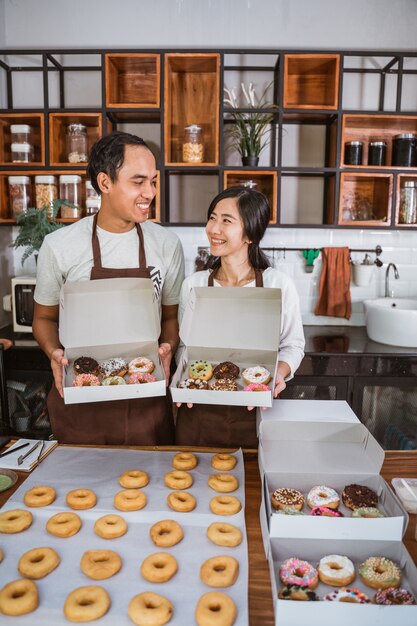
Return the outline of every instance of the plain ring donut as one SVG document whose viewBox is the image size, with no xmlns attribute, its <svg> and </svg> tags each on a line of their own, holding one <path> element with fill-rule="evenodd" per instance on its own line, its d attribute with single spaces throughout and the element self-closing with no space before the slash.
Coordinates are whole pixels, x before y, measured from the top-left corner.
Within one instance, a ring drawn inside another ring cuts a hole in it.
<svg viewBox="0 0 417 626">
<path fill-rule="evenodd" d="M 48 547 L 42 547 L 29 550 L 20 557 L 18 564 L 18 572 L 24 577 L 30 579 L 40 579 L 45 577 L 59 565 L 61 560 L 56 551 Z"/>
<path fill-rule="evenodd" d="M 208 482 L 209 487 L 218 492 L 223 493 L 229 493 L 237 490 L 239 486 L 238 481 L 236 477 L 230 474 L 224 473 L 219 474 L 214 474 L 209 477 Z"/>
<path fill-rule="evenodd" d="M 176 491 L 178 492 L 173 492 L 168 495 L 167 500 L 168 506 L 173 510 L 180 512 L 189 512 L 193 510 L 196 506 L 196 500 L 194 496 L 190 493 L 181 491 Z"/>
<path fill-rule="evenodd" d="M 173 546 L 177 544 L 183 539 L 184 535 L 182 528 L 175 520 L 162 520 L 153 525 L 150 530 L 150 535 L 151 539 L 156 546 L 165 548 Z"/>
<path fill-rule="evenodd" d="M 236 582 L 239 571 L 239 562 L 234 558 L 229 556 L 221 555 L 207 559 L 202 565 L 200 569 L 200 577 L 203 583 L 211 587 L 222 588 L 231 586 Z"/>
<path fill-rule="evenodd" d="M 216 496 L 211 499 L 210 504 L 210 509 L 214 514 L 221 515 L 232 515 L 238 513 L 241 509 L 241 504 L 238 498 L 234 496 L 228 496 Z"/>
<path fill-rule="evenodd" d="M 141 567 L 141 573 L 143 577 L 150 582 L 161 583 L 168 581 L 175 575 L 178 570 L 178 565 L 175 557 L 168 553 L 164 552 L 158 552 L 150 555 L 143 560 Z"/>
<path fill-rule="evenodd" d="M 172 465 L 175 469 L 182 470 L 192 470 L 197 466 L 198 462 L 196 455 L 190 452 L 179 452 L 174 456 L 172 461 Z"/>
<path fill-rule="evenodd" d="M 186 489 L 190 487 L 193 483 L 193 479 L 190 473 L 180 470 L 174 470 L 165 474 L 164 479 L 166 486 L 173 489 Z"/>
<path fill-rule="evenodd" d="M 171 620 L 173 613 L 173 605 L 168 599 L 158 594 L 151 592 L 144 592 L 135 596 L 130 602 L 128 608 L 128 614 L 133 623 L 139 626 L 162 626 Z"/>
<path fill-rule="evenodd" d="M 137 489 L 129 489 L 118 492 L 114 497 L 114 506 L 119 510 L 126 512 L 136 511 L 141 509 L 145 507 L 147 503 L 147 498 L 144 492 Z"/>
<path fill-rule="evenodd" d="M 128 489 L 132 488 L 134 489 L 138 489 L 145 486 L 149 483 L 149 477 L 147 473 L 143 471 L 139 470 L 132 469 L 124 472 L 120 475 L 119 479 L 119 483 L 123 488 Z"/>
<path fill-rule="evenodd" d="M 0 514 L 0 533 L 9 534 L 19 533 L 27 529 L 33 523 L 33 517 L 31 512 L 19 509 L 11 509 Z"/>
<path fill-rule="evenodd" d="M 56 490 L 49 486 L 35 486 L 30 489 L 25 493 L 24 498 L 24 502 L 26 506 L 31 507 L 40 507 L 47 506 L 53 502 L 56 498 Z"/>
<path fill-rule="evenodd" d="M 88 489 L 76 489 L 68 492 L 66 496 L 66 502 L 69 507 L 76 510 L 82 510 L 89 509 L 94 507 L 97 501 L 96 495 L 92 490 Z"/>
<path fill-rule="evenodd" d="M 15 616 L 23 615 L 34 611 L 38 607 L 39 603 L 37 586 L 33 581 L 25 579 L 19 579 L 6 584 L 0 591 L 0 612 L 6 615 Z"/>
<path fill-rule="evenodd" d="M 121 569 L 122 561 L 120 557 L 116 552 L 109 550 L 91 550 L 84 552 L 80 562 L 80 568 L 85 575 L 94 580 L 101 580 L 109 578 L 115 575 Z"/>
<path fill-rule="evenodd" d="M 62 512 L 54 515 L 46 522 L 46 530 L 51 534 L 58 537 L 65 538 L 73 536 L 80 530 L 82 523 L 80 517 L 76 513 L 68 512 Z"/>
<path fill-rule="evenodd" d="M 107 613 L 111 603 L 108 593 L 101 586 L 83 586 L 72 591 L 66 598 L 64 606 L 64 614 L 69 621 L 76 622 L 83 622 L 92 621 L 100 618 Z"/>
<path fill-rule="evenodd" d="M 348 557 L 334 554 L 321 558 L 317 568 L 319 577 L 322 582 L 329 585 L 341 587 L 344 587 L 350 584 L 355 578 L 355 569 L 351 560 Z"/>
<path fill-rule="evenodd" d="M 233 470 L 237 463 L 237 458 L 229 454 L 221 453 L 213 455 L 211 460 L 211 464 L 214 469 L 222 471 L 228 471 Z"/>
<path fill-rule="evenodd" d="M 211 542 L 217 545 L 229 547 L 234 547 L 238 545 L 242 542 L 242 531 L 234 525 L 226 523 L 214 522 L 207 528 L 207 536 Z"/>
<path fill-rule="evenodd" d="M 237 615 L 237 609 L 235 603 L 227 594 L 220 592 L 209 592 L 200 597 L 195 610 L 195 618 L 198 626 L 233 626 Z"/>
<path fill-rule="evenodd" d="M 121 516 L 113 514 L 108 514 L 96 520 L 94 526 L 94 530 L 97 535 L 105 539 L 112 539 L 120 537 L 127 533 L 128 527 L 127 523 Z"/>
</svg>

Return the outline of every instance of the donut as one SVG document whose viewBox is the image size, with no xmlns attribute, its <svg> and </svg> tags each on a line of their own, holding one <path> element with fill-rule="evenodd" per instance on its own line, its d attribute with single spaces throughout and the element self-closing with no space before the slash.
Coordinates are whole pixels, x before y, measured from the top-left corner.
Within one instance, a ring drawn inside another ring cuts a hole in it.
<svg viewBox="0 0 417 626">
<path fill-rule="evenodd" d="M 321 558 L 317 569 L 320 580 L 326 584 L 334 586 L 345 586 L 351 583 L 355 577 L 355 570 L 352 561 L 345 556 L 336 555 L 332 554 Z"/>
<path fill-rule="evenodd" d="M 218 492 L 223 493 L 229 493 L 237 490 L 239 486 L 238 481 L 236 477 L 230 474 L 224 473 L 219 474 L 215 474 L 211 475 L 208 479 L 208 483 L 209 487 Z"/>
<path fill-rule="evenodd" d="M 0 564 L 3 561 L 4 555 L 3 551 L 0 547 Z"/>
<path fill-rule="evenodd" d="M 107 613 L 111 603 L 109 595 L 105 589 L 99 586 L 84 586 L 76 589 L 69 593 L 64 604 L 64 612 L 65 616 L 69 621 L 76 622 L 82 622 L 93 621 L 100 618 Z"/>
<path fill-rule="evenodd" d="M 252 383 L 244 387 L 244 391 L 251 392 L 255 392 L 270 391 L 270 389 L 267 385 L 259 383 Z"/>
<path fill-rule="evenodd" d="M 343 587 L 333 590 L 332 592 L 324 596 L 322 600 L 328 601 L 332 601 L 353 603 L 357 603 L 362 604 L 370 602 L 369 598 L 363 592 L 356 588 L 352 587 Z"/>
<path fill-rule="evenodd" d="M 170 508 L 178 512 L 189 512 L 193 510 L 196 506 L 196 500 L 194 496 L 187 492 L 183 492 L 179 491 L 170 493 L 167 498 L 167 503 Z"/>
<path fill-rule="evenodd" d="M 371 489 L 365 486 L 354 484 L 352 484 L 345 487 L 342 492 L 342 500 L 345 506 L 351 510 L 364 507 L 376 507 L 378 500 L 377 494 Z"/>
<path fill-rule="evenodd" d="M 94 530 L 97 535 L 105 539 L 112 539 L 120 537 L 124 535 L 128 531 L 128 526 L 126 522 L 123 518 L 118 515 L 112 514 L 108 514 L 96 520 L 94 526 Z"/>
<path fill-rule="evenodd" d="M 372 588 L 379 589 L 385 589 L 391 587 L 399 587 L 401 580 L 401 570 L 394 562 L 384 557 L 370 557 L 359 566 L 359 574 L 364 584 Z"/>
<path fill-rule="evenodd" d="M 317 601 L 320 599 L 315 592 L 305 587 L 297 585 L 291 585 L 285 587 L 278 592 L 278 598 L 283 600 L 306 601 Z"/>
<path fill-rule="evenodd" d="M 128 380 L 128 384 L 144 384 L 154 382 L 158 381 L 157 380 L 157 378 L 151 374 L 147 373 L 135 373 L 130 375 Z"/>
<path fill-rule="evenodd" d="M 92 508 L 96 505 L 97 499 L 95 494 L 92 490 L 88 489 L 75 489 L 67 493 L 66 498 L 66 502 L 69 507 L 76 510 L 83 510 Z"/>
<path fill-rule="evenodd" d="M 207 559 L 201 566 L 200 571 L 200 578 L 205 585 L 216 588 L 221 587 L 223 588 L 231 586 L 236 582 L 239 572 L 239 562 L 234 558 L 229 556 L 221 555 Z"/>
<path fill-rule="evenodd" d="M 80 374 L 99 374 L 99 366 L 98 362 L 94 359 L 90 357 L 80 357 L 75 360 L 73 366 L 74 373 L 77 375 Z"/>
<path fill-rule="evenodd" d="M 77 375 L 72 384 L 72 386 L 78 387 L 91 386 L 100 386 L 100 381 L 98 377 L 92 374 L 81 374 Z"/>
<path fill-rule="evenodd" d="M 108 386 L 123 385 L 127 384 L 123 377 L 119 376 L 108 376 L 110 377 L 103 378 L 102 383 L 103 386 Z"/>
<path fill-rule="evenodd" d="M 301 492 L 295 489 L 291 488 L 284 487 L 276 489 L 271 496 L 271 503 L 274 509 L 278 510 L 285 508 L 293 508 L 297 510 L 301 510 L 303 506 L 304 502 L 304 497 Z"/>
<path fill-rule="evenodd" d="M 139 356 L 129 362 L 128 366 L 128 370 L 130 374 L 150 374 L 155 370 L 155 366 L 152 360 L 148 358 Z"/>
<path fill-rule="evenodd" d="M 185 489 L 189 487 L 193 484 L 193 479 L 190 473 L 180 470 L 174 470 L 165 474 L 164 479 L 166 486 L 173 489 Z"/>
<path fill-rule="evenodd" d="M 207 390 L 208 388 L 208 384 L 206 380 L 189 378 L 180 382 L 178 385 L 179 388 L 184 388 L 196 390 Z"/>
<path fill-rule="evenodd" d="M 38 592 L 36 584 L 31 580 L 23 579 L 19 579 L 6 584 L 0 591 L 0 613 L 12 616 L 18 616 L 33 612 L 39 606 Z"/>
<path fill-rule="evenodd" d="M 210 388 L 211 390 L 226 391 L 237 391 L 238 389 L 237 383 L 234 380 L 225 378 L 226 379 L 217 379 L 217 380 L 210 383 Z"/>
<path fill-rule="evenodd" d="M 374 507 L 360 507 L 352 511 L 352 518 L 381 518 L 386 517 L 378 508 Z"/>
<path fill-rule="evenodd" d="M 223 495 L 213 497 L 210 501 L 210 509 L 214 514 L 221 515 L 232 515 L 238 513 L 241 509 L 241 504 L 238 498 L 231 496 Z"/>
<path fill-rule="evenodd" d="M 225 523 L 214 522 L 207 528 L 207 537 L 214 544 L 222 546 L 233 547 L 240 545 L 242 541 L 242 533 L 239 528 L 231 524 Z"/>
<path fill-rule="evenodd" d="M 101 361 L 99 365 L 101 374 L 105 377 L 116 376 L 123 376 L 127 373 L 128 369 L 128 364 L 126 360 L 122 358 L 118 357 L 116 358 L 112 358 Z"/>
<path fill-rule="evenodd" d="M 134 596 L 130 602 L 128 608 L 128 614 L 133 623 L 139 626 L 162 626 L 171 620 L 173 613 L 173 604 L 166 598 L 153 592 L 144 592 Z"/>
<path fill-rule="evenodd" d="M 56 498 L 56 491 L 52 487 L 46 486 L 35 486 L 30 489 L 25 493 L 24 498 L 24 504 L 29 507 L 41 507 L 46 506 L 52 503 Z"/>
<path fill-rule="evenodd" d="M 219 364 L 213 370 L 213 377 L 217 379 L 230 379 L 234 380 L 240 377 L 240 368 L 232 362 L 227 361 Z"/>
<path fill-rule="evenodd" d="M 18 572 L 24 577 L 31 579 L 39 579 L 43 578 L 55 569 L 59 564 L 61 560 L 56 551 L 48 547 L 41 547 L 29 550 L 20 557 L 18 564 Z"/>
<path fill-rule="evenodd" d="M 175 520 L 163 520 L 154 524 L 150 529 L 150 535 L 151 539 L 156 546 L 166 548 L 171 547 L 179 543 L 183 539 L 184 535 L 182 528 Z"/>
<path fill-rule="evenodd" d="M 213 374 L 213 370 L 212 366 L 208 361 L 194 361 L 190 363 L 189 368 L 189 378 L 196 379 L 209 380 Z"/>
<path fill-rule="evenodd" d="M 287 507 L 286 508 L 280 509 L 276 511 L 276 514 L 283 515 L 293 515 L 291 516 L 298 515 L 303 515 L 305 514 L 301 511 L 293 508 Z"/>
<path fill-rule="evenodd" d="M 136 469 L 132 469 L 126 471 L 121 474 L 118 481 L 120 485 L 126 489 L 132 488 L 133 489 L 137 489 L 148 485 L 149 481 L 149 477 L 147 473 L 141 470 Z"/>
<path fill-rule="evenodd" d="M 164 552 L 159 552 L 150 555 L 143 560 L 140 571 L 143 577 L 150 582 L 161 583 L 168 581 L 175 575 L 178 570 L 178 565 L 175 557 L 168 553 Z"/>
<path fill-rule="evenodd" d="M 147 498 L 144 492 L 138 489 L 128 489 L 118 492 L 114 497 L 114 505 L 118 510 L 128 512 L 140 510 L 146 506 L 147 502 Z"/>
<path fill-rule="evenodd" d="M 198 626 L 233 626 L 237 615 L 237 609 L 235 603 L 227 594 L 220 592 L 209 592 L 201 596 L 196 606 L 195 613 L 195 619 Z"/>
<path fill-rule="evenodd" d="M 310 514 L 314 516 L 318 516 L 339 517 L 344 517 L 343 513 L 335 509 L 323 506 L 319 506 L 312 508 L 312 509 Z"/>
<path fill-rule="evenodd" d="M 259 366 L 249 368 L 245 369 L 242 374 L 242 377 L 246 385 L 250 385 L 252 383 L 256 383 L 267 384 L 271 379 L 271 374 L 265 367 Z"/>
<path fill-rule="evenodd" d="M 83 553 L 80 563 L 80 568 L 85 575 L 94 580 L 101 580 L 109 578 L 115 575 L 121 569 L 122 561 L 119 555 L 115 552 L 111 550 L 89 550 Z"/>
<path fill-rule="evenodd" d="M 283 562 L 279 570 L 280 579 L 286 586 L 297 585 L 313 589 L 318 585 L 318 572 L 309 562 L 292 557 Z"/>
<path fill-rule="evenodd" d="M 236 465 L 237 461 L 236 457 L 229 454 L 221 453 L 213 455 L 211 461 L 211 465 L 214 469 L 224 471 L 228 471 L 233 469 Z"/>
<path fill-rule="evenodd" d="M 188 452 L 181 452 L 176 454 L 173 458 L 172 462 L 172 466 L 176 469 L 181 470 L 192 470 L 197 466 L 198 462 L 197 458 L 194 453 Z"/>
<path fill-rule="evenodd" d="M 340 499 L 339 496 L 335 490 L 323 485 L 312 487 L 307 496 L 307 503 L 310 508 L 321 507 L 326 507 L 332 509 L 337 509 L 340 503 Z"/>
<path fill-rule="evenodd" d="M 381 605 L 415 605 L 416 601 L 413 595 L 408 590 L 399 588 L 389 587 L 382 590 L 377 591 L 372 600 L 373 603 Z"/>
<path fill-rule="evenodd" d="M 33 519 L 32 513 L 28 511 L 19 509 L 14 509 L 0 513 L 0 533 L 11 534 L 22 532 L 31 526 Z"/>
<path fill-rule="evenodd" d="M 58 537 L 65 538 L 70 537 L 79 532 L 82 524 L 80 517 L 76 513 L 68 512 L 62 512 L 54 515 L 46 522 L 46 530 L 51 534 Z"/>
</svg>

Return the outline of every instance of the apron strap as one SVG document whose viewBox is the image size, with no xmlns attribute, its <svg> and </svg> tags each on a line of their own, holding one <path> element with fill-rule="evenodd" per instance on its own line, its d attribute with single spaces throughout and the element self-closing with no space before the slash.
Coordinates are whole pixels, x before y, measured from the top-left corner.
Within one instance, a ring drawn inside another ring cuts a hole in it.
<svg viewBox="0 0 417 626">
<path fill-rule="evenodd" d="M 255 277 L 256 287 L 263 287 L 263 278 L 262 271 L 258 269 L 256 270 L 255 271 Z M 218 267 L 217 269 L 212 271 L 209 275 L 208 280 L 208 287 L 213 287 L 214 285 L 214 280 L 216 273 L 217 275 Z"/>
<path fill-rule="evenodd" d="M 96 213 L 93 220 L 92 238 L 93 260 L 93 267 L 102 268 L 101 252 L 98 238 L 97 233 L 97 223 L 98 213 Z M 146 269 L 146 257 L 144 243 L 143 233 L 140 224 L 136 222 L 136 227 L 139 240 L 139 269 Z"/>
</svg>

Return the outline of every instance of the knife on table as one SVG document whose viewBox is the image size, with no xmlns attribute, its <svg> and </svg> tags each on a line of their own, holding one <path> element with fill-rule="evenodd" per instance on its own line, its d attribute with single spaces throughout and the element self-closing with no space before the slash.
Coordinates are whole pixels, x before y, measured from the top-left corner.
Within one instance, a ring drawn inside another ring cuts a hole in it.
<svg viewBox="0 0 417 626">
<path fill-rule="evenodd" d="M 24 454 L 20 456 L 19 457 L 17 461 L 18 465 L 21 465 L 26 458 L 36 449 L 41 445 L 42 441 L 43 440 L 39 440 Z"/>
</svg>

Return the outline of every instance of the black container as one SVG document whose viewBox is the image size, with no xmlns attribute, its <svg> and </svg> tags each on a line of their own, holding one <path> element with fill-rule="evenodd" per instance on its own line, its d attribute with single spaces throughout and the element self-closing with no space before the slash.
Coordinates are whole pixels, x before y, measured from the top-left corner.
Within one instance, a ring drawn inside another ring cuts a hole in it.
<svg viewBox="0 0 417 626">
<path fill-rule="evenodd" d="M 362 165 L 362 153 L 363 145 L 361 141 L 356 141 L 346 142 L 344 148 L 344 165 Z"/>
<path fill-rule="evenodd" d="M 406 133 L 404 134 L 396 135 L 393 140 L 392 162 L 392 166 L 409 167 L 413 167 L 417 166 L 417 135 L 412 133 Z"/>
<path fill-rule="evenodd" d="M 368 157 L 368 165 L 375 166 L 384 166 L 386 163 L 386 142 L 380 141 L 369 142 Z"/>
</svg>

